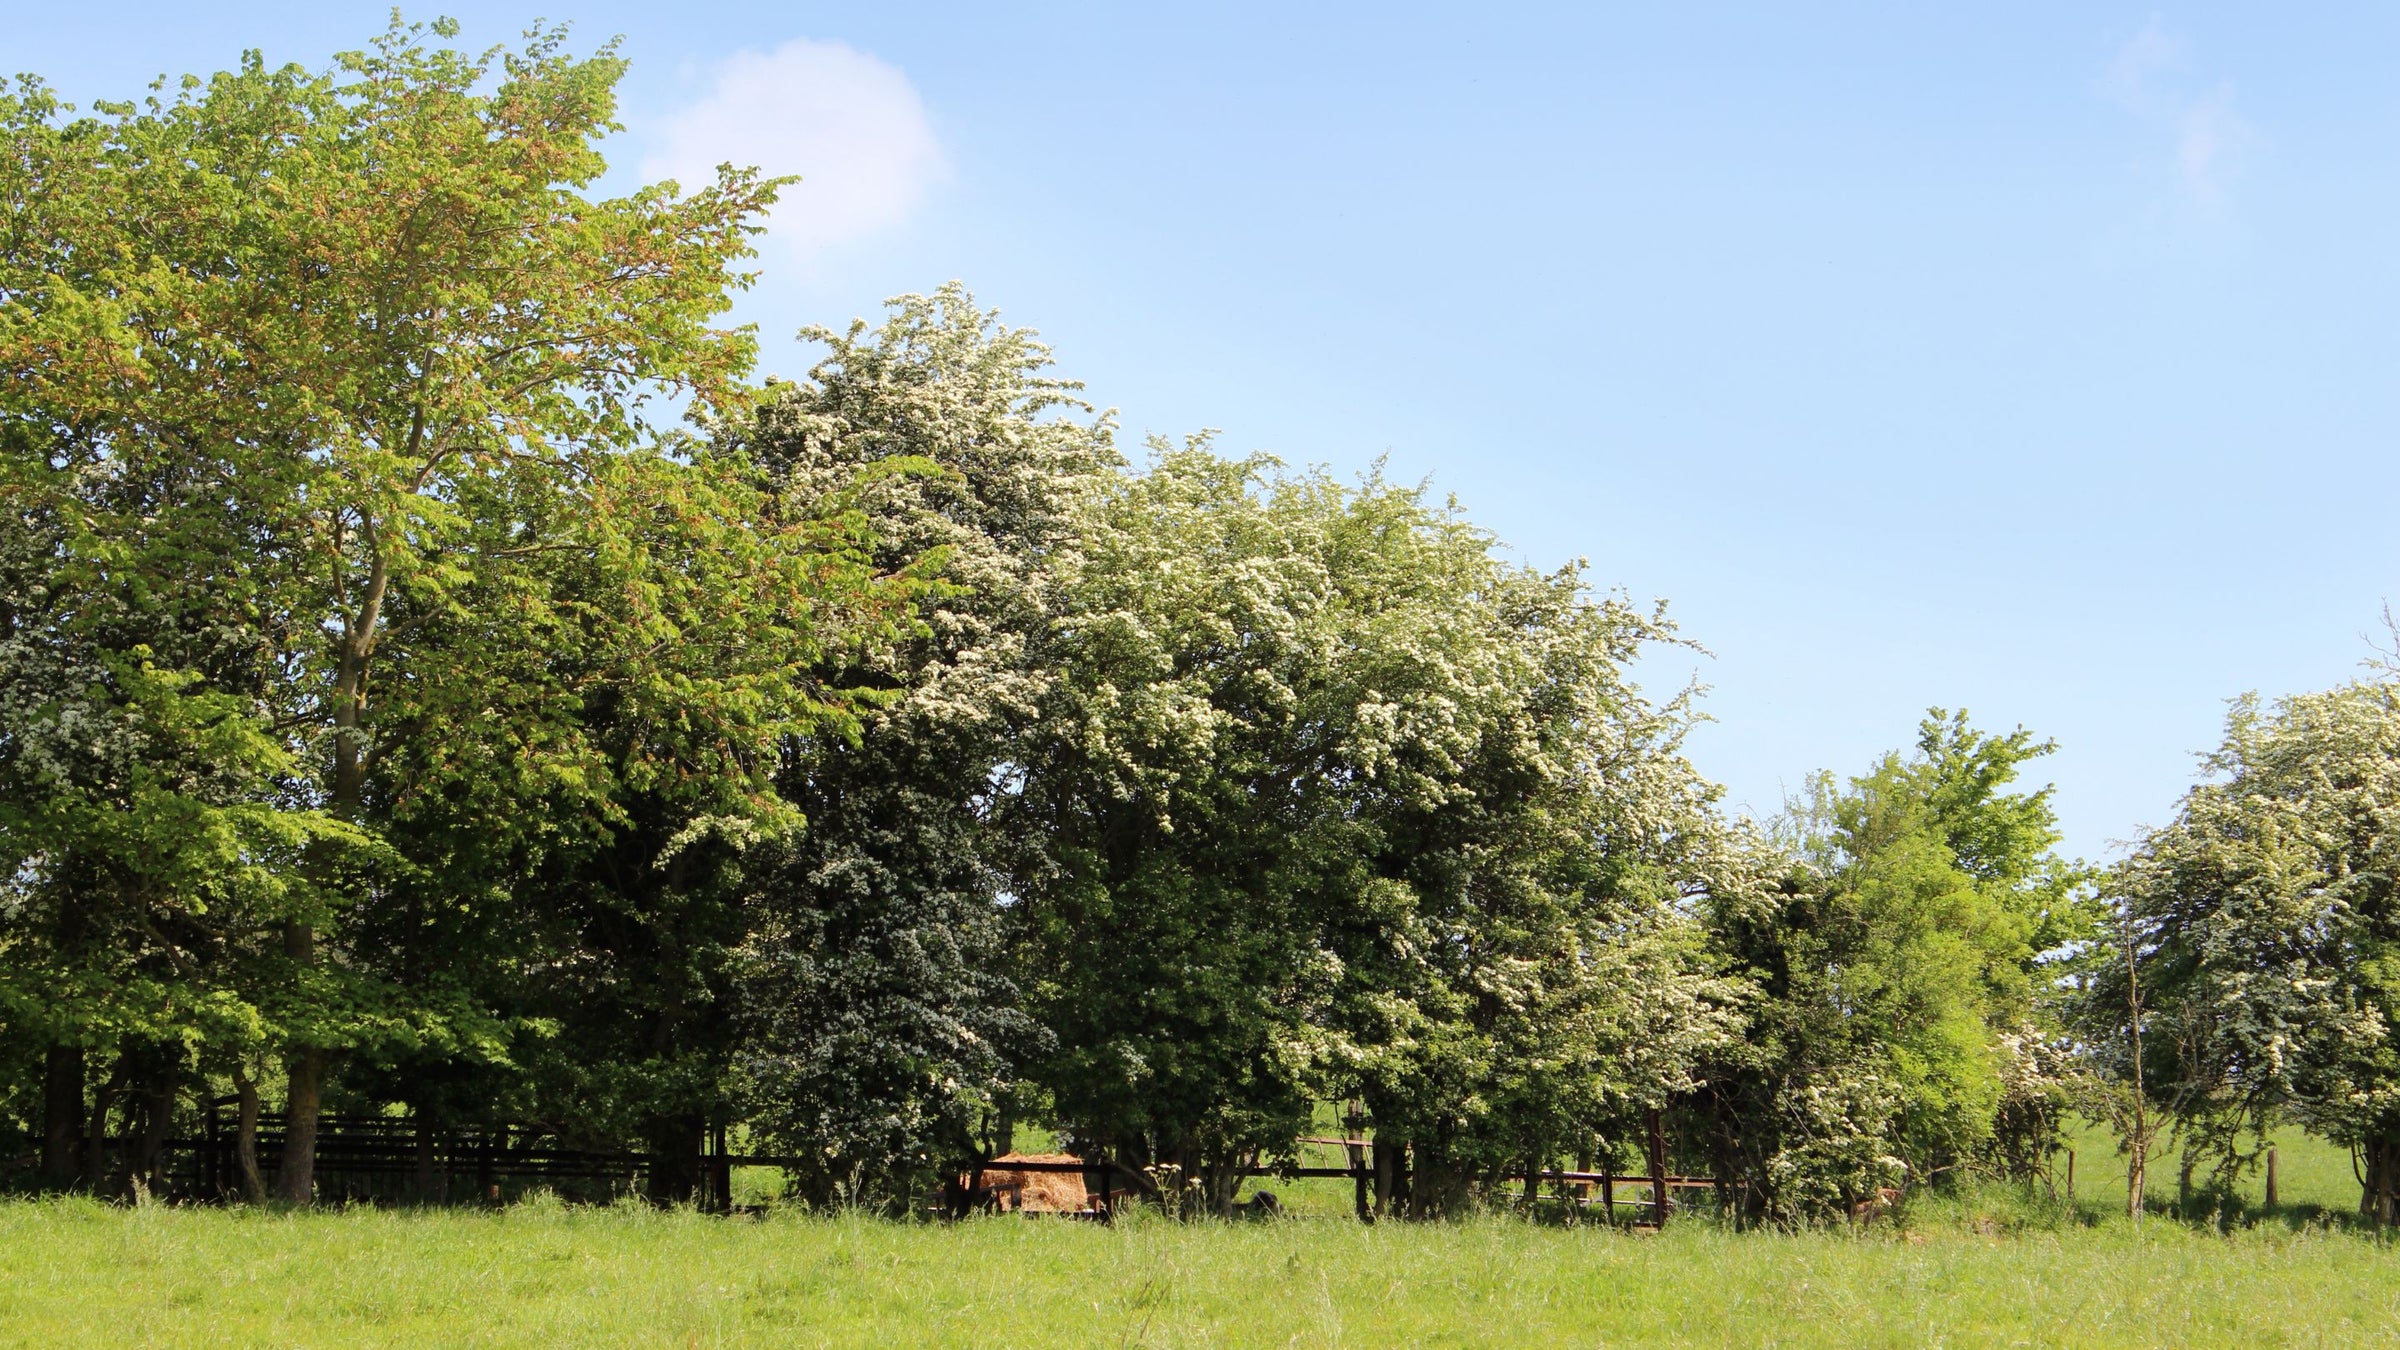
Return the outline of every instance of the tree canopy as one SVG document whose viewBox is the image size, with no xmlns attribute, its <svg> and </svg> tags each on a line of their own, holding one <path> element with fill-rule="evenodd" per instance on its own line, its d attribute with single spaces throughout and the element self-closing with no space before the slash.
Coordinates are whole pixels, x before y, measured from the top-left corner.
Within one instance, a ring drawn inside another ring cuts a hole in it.
<svg viewBox="0 0 2400 1350">
<path fill-rule="evenodd" d="M 1447 1215 L 1499 1200 L 1509 1178 L 1672 1147 L 1738 1221 L 1820 1222 L 1905 1186 L 2038 1173 L 2071 1106 L 2130 1092 L 2230 1174 L 2272 1124 L 2293 1121 L 2359 1150 L 2369 1215 L 2400 1221 L 2391 840 L 2400 715 L 2388 680 L 2268 704 L 2245 700 L 2177 819 L 2103 876 L 2061 857 L 2051 790 L 2018 784 L 2052 743 L 1938 709 L 1855 778 L 1822 775 L 1766 826 L 1732 816 L 1684 751 L 1701 692 L 1646 693 L 1632 672 L 1685 640 L 1667 616 L 1571 567 L 1531 569 L 1431 487 L 1224 452 L 1204 433 L 1131 454 L 1045 346 L 953 283 L 813 340 L 822 357 L 797 379 L 754 378 L 755 335 L 726 319 L 778 181 L 728 165 L 711 182 L 600 194 L 623 57 L 545 28 L 482 54 L 401 22 L 320 71 L 263 62 L 78 112 L 29 76 L 0 97 L 0 1152 L 0 1182 L 128 1195 L 164 1182 L 168 1142 L 232 1105 L 241 1194 L 312 1200 L 320 1121 L 346 1113 L 412 1133 L 427 1161 L 454 1131 L 640 1160 L 653 1199 L 688 1199 L 728 1137 L 776 1155 L 795 1199 L 903 1213 L 1033 1127 L 1225 1212 L 1260 1165 L 1292 1161 L 1335 1102 L 1377 1155 L 1371 1214 Z"/>
<path fill-rule="evenodd" d="M 2381 679 L 2265 704 L 2251 696 L 2233 704 L 2222 745 L 2207 761 L 2208 780 L 2192 788 L 2173 822 L 2147 836 L 2107 884 L 2130 961 L 2098 948 L 2080 1005 L 2094 1043 L 2114 1073 L 2132 1080 L 2130 970 L 2142 993 L 2145 1064 L 2137 1085 L 2178 1116 L 2191 1151 L 2214 1156 L 2224 1172 L 2248 1162 L 2243 1143 L 2279 1121 L 2292 1120 L 2354 1150 L 2361 1160 L 2364 1210 L 2380 1224 L 2400 1222 L 2400 1053 L 2391 1031 L 2400 1012 L 2400 904 L 2394 886 L 2400 795 L 2400 689 Z"/>
</svg>

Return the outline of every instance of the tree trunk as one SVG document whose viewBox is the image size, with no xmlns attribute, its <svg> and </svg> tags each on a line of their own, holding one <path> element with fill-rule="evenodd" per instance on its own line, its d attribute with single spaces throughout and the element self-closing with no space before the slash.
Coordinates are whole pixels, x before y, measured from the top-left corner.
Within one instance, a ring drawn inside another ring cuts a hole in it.
<svg viewBox="0 0 2400 1350">
<path fill-rule="evenodd" d="M 1655 1226 L 1663 1231 L 1674 1205 L 1667 1180 L 1667 1147 L 1662 1112 L 1653 1108 L 1647 1115 L 1648 1159 L 1653 1185 L 1653 1218 Z"/>
<path fill-rule="evenodd" d="M 1208 1157 L 1202 1166 L 1203 1200 L 1209 1213 L 1220 1218 L 1231 1218 L 1235 1199 L 1244 1180 L 1241 1169 L 1246 1165 L 1254 1165 L 1257 1155 L 1252 1153 Z"/>
<path fill-rule="evenodd" d="M 2364 1170 L 2361 1209 L 2362 1216 L 2379 1226 L 2388 1227 L 2400 1222 L 2400 1135 L 2383 1135 L 2369 1140 L 2363 1147 Z"/>
<path fill-rule="evenodd" d="M 42 1159 L 42 1179 L 45 1189 L 61 1191 L 74 1187 L 79 1180 L 78 1149 L 83 1131 L 87 1072 L 84 1051 L 80 1046 L 53 1045 L 46 1051 L 44 1077 L 44 1133 Z"/>
<path fill-rule="evenodd" d="M 2145 1211 L 2146 1195 L 2146 1144 L 2140 1140 L 2141 1131 L 2137 1128 L 2137 1144 L 2129 1156 L 2127 1210 L 2129 1217 L 2138 1225 Z"/>
<path fill-rule="evenodd" d="M 1367 1160 L 1367 1149 L 1362 1142 L 1367 1121 L 1363 1104 L 1355 1099 L 1347 1100 L 1341 1119 L 1342 1137 L 1350 1142 L 1344 1146 L 1347 1165 L 1352 1173 L 1356 1217 L 1363 1223 L 1372 1224 L 1376 1216 L 1373 1194 L 1373 1184 Z"/>
<path fill-rule="evenodd" d="M 278 1180 L 279 1198 L 290 1205 L 305 1206 L 314 1202 L 314 1159 L 328 1052 L 318 1047 L 300 1047 L 291 1052 L 285 1130 Z"/>
<path fill-rule="evenodd" d="M 987 1156 L 995 1157 L 1003 1156 L 1014 1150 L 1014 1136 L 1016 1132 L 1016 1096 L 1013 1089 L 999 1093 L 990 1139 L 987 1146 Z"/>
<path fill-rule="evenodd" d="M 235 1154 L 245 1200 L 253 1204 L 265 1203 L 267 1191 L 259 1165 L 257 1142 L 261 1106 L 257 1086 L 245 1070 L 237 1070 L 235 1077 L 237 1092 L 237 1114 Z"/>
<path fill-rule="evenodd" d="M 1469 1177 L 1443 1144 L 1429 1145 L 1419 1140 L 1416 1146 L 1411 1179 L 1411 1214 L 1418 1218 L 1462 1217 L 1468 1209 Z"/>
<path fill-rule="evenodd" d="M 328 1053 L 320 1046 L 294 1046 L 288 1050 L 288 1081 L 285 1134 L 278 1178 L 280 1198 L 291 1205 L 306 1206 L 314 1201 L 314 1157 Z M 284 942 L 286 956 L 303 967 L 314 963 L 315 935 L 311 926 L 298 920 L 285 923 Z"/>
<path fill-rule="evenodd" d="M 1374 1181 L 1373 1212 L 1378 1216 L 1398 1216 L 1405 1212 L 1409 1196 L 1407 1145 L 1403 1142 L 1386 1141 L 1378 1135 L 1372 1146 Z"/>
<path fill-rule="evenodd" d="M 146 1192 L 154 1194 L 161 1188 L 164 1147 L 172 1125 L 177 1093 L 175 1065 L 162 1057 L 144 1093 L 145 1116 L 144 1125 L 128 1169 Z"/>
<path fill-rule="evenodd" d="M 391 579 L 372 516 L 360 521 L 360 535 L 370 557 L 368 577 L 356 615 L 343 615 L 343 642 L 330 700 L 333 725 L 331 799 L 335 816 L 354 823 L 362 812 L 367 763 L 363 730 L 368 667 L 379 634 L 380 612 Z M 302 1207 L 314 1202 L 314 1167 L 319 1117 L 331 1052 L 324 1046 L 298 1045 L 287 1048 L 289 1068 L 286 1127 L 277 1188 L 283 1201 Z M 285 955 L 296 965 L 305 969 L 317 963 L 316 934 L 311 924 L 294 918 L 284 924 Z"/>
<path fill-rule="evenodd" d="M 701 1149 L 705 1122 L 696 1112 L 656 1121 L 649 1133 L 651 1159 L 648 1174 L 647 1197 L 657 1205 L 690 1204 L 696 1197 L 701 1171 Z M 855 1196 L 845 1198 L 855 1202 Z"/>
<path fill-rule="evenodd" d="M 1741 1181 L 1740 1143 L 1735 1117 L 1721 1098 L 1711 1103 L 1715 1126 L 1712 1142 L 1715 1191 L 1721 1215 L 1730 1216 L 1737 1231 L 1748 1228 L 1754 1222 Z"/>
<path fill-rule="evenodd" d="M 92 1104 L 85 1141 L 86 1151 L 83 1171 L 86 1184 L 96 1191 L 106 1189 L 108 1182 L 108 1122 L 123 1083 L 122 1066 L 96 1091 Z"/>
<path fill-rule="evenodd" d="M 2129 1161 L 2127 1205 L 2129 1217 L 2138 1228 L 2146 1207 L 2146 1167 L 2150 1146 L 2143 1064 L 2142 1021 L 2136 954 L 2132 935 L 2129 928 L 2125 936 L 2132 1075 L 2132 1104 L 2133 1126 Z"/>
</svg>

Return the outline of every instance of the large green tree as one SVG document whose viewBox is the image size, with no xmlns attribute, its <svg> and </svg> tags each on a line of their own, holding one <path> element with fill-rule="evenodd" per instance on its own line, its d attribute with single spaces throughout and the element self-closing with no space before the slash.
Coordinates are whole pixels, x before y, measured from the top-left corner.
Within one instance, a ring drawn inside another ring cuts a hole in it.
<svg viewBox="0 0 2400 1350">
<path fill-rule="evenodd" d="M 2216 1154 L 2228 1171 L 2243 1161 L 2239 1141 L 2278 1120 L 2292 1120 L 2354 1150 L 2361 1161 L 2362 1212 L 2379 1224 L 2400 1220 L 2400 933 L 2400 686 L 2375 680 L 2265 705 L 2252 696 L 2234 704 L 2223 744 L 2206 762 L 2209 778 L 2188 792 L 2174 822 L 2151 833 L 2108 879 L 2107 892 L 2141 988 L 2144 1090 L 2179 1116 L 2188 1141 Z M 2107 1069 L 2130 1081 L 2132 1031 L 2124 949 L 2094 949 L 2081 1005 L 2088 1037 Z"/>
<path fill-rule="evenodd" d="M 1624 1097 L 1664 1091 L 1713 1024 L 1699 997 L 1704 977 L 1676 930 L 1672 837 L 1700 823 L 1704 795 L 1672 753 L 1673 731 L 1622 679 L 1623 664 L 1661 628 L 1646 615 L 1587 597 L 1574 573 L 1540 577 L 1497 560 L 1490 537 L 1423 492 L 1370 478 L 1356 487 L 1192 444 L 1169 448 L 1094 500 L 1058 627 L 1062 699 L 1027 744 L 1018 809 L 1049 850 L 1016 884 L 1015 922 L 1034 1012 L 1056 1041 L 1037 1073 L 1070 1135 L 1134 1161 L 1178 1165 L 1226 1205 L 1240 1165 L 1289 1151 L 1324 1096 L 1362 1094 L 1383 1138 L 1414 1143 L 1423 1166 L 1446 1177 L 1563 1143 Z M 1462 1186 L 1420 1197 L 1421 1208 L 1455 1208 Z"/>
<path fill-rule="evenodd" d="M 1932 1180 L 1962 1167 L 2035 1154 L 2058 1121 L 2039 1056 L 2050 1035 L 2038 997 L 2050 978 L 2046 962 L 2091 930 L 2082 871 L 2056 854 L 2057 831 L 2049 790 L 2009 791 L 2025 764 L 2054 749 L 2023 731 L 1989 734 L 1937 709 L 1923 721 L 1913 754 L 1887 753 L 1867 773 L 1837 784 L 1829 774 L 1815 780 L 1782 821 L 1783 874 L 1778 883 L 1715 895 L 1709 909 L 1720 947 L 1753 991 L 1747 1040 L 1713 1067 L 1698 1101 L 1722 1171 L 1749 1179 L 1755 1203 L 1769 1217 L 1805 1220 L 1870 1199 L 1875 1188 Z"/>
<path fill-rule="evenodd" d="M 1004 327 L 955 283 L 933 295 L 901 297 L 880 326 L 808 332 L 827 352 L 803 382 L 773 384 L 752 419 L 722 429 L 715 453 L 738 458 L 778 493 L 802 502 L 844 493 L 874 528 L 877 565 L 890 571 L 937 560 L 942 581 L 919 598 L 916 637 L 843 666 L 837 678 L 887 693 L 855 741 L 801 746 L 780 772 L 778 790 L 809 818 L 805 831 L 753 857 L 754 926 L 740 962 L 744 1031 L 738 1077 L 760 1135 L 806 1163 L 791 1172 L 795 1190 L 816 1203 L 896 1203 L 921 1193 L 935 1166 L 1005 1142 L 1027 1056 L 1041 1041 L 1024 1010 L 1002 924 L 1009 877 L 1042 850 L 1013 820 L 1022 743 L 1058 698 L 1057 634 L 1062 568 L 1081 551 L 1081 506 L 1118 464 L 1107 420 L 1092 418 L 1031 333 Z"/>
<path fill-rule="evenodd" d="M 184 660 L 161 676 L 188 696 L 216 698 L 268 747 L 252 757 L 274 784 L 245 803 L 289 818 L 280 838 L 315 832 L 253 918 L 276 932 L 278 975 L 263 991 L 287 1069 L 284 1195 L 310 1197 L 315 1123 L 333 1056 L 423 1047 L 493 1054 L 498 1032 L 466 981 L 409 978 L 359 943 L 431 869 L 457 871 L 461 833 L 541 845 L 599 823 L 571 846 L 602 850 L 642 794 L 660 800 L 643 858 L 794 823 L 771 787 L 781 745 L 841 719 L 843 699 L 808 679 L 824 651 L 881 623 L 874 583 L 840 514 L 795 516 L 680 454 L 656 411 L 738 405 L 753 340 L 718 323 L 774 184 L 734 169 L 689 195 L 666 183 L 613 199 L 591 196 L 624 62 L 610 49 L 577 58 L 548 30 L 514 51 L 461 54 L 399 24 L 321 73 L 260 62 L 78 118 L 30 83 L 3 106 L 7 238 L 0 259 L 0 413 L 27 465 L 64 443 L 93 467 L 83 481 L 163 485 L 148 496 L 75 491 L 73 527 L 54 563 L 98 592 L 230 611 L 245 684 Z M 356 836 L 409 838 L 415 852 L 328 847 L 320 819 Z M 490 906 L 514 892 L 487 866 L 447 894 Z"/>
</svg>

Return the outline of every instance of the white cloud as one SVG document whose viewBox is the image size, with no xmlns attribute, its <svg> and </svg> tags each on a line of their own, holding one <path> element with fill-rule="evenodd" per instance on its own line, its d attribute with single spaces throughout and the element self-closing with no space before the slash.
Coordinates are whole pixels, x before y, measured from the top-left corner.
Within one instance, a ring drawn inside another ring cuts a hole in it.
<svg viewBox="0 0 2400 1350">
<path fill-rule="evenodd" d="M 2220 201 L 2234 176 L 2241 172 L 2261 138 L 2251 125 L 2233 108 L 2230 86 L 2221 84 L 2207 95 L 2183 107 L 2177 118 L 2177 165 L 2186 186 L 2204 202 Z"/>
<path fill-rule="evenodd" d="M 770 175 L 800 174 L 802 181 L 786 186 L 773 213 L 769 240 L 802 253 L 868 236 L 902 223 L 945 171 L 941 150 L 922 101 L 902 70 L 839 42 L 795 38 L 766 53 L 739 52 L 719 68 L 707 94 L 668 117 L 643 165 L 644 179 L 674 178 L 688 190 L 714 179 L 717 164 L 757 165 Z"/>
<path fill-rule="evenodd" d="M 2189 40 L 2167 30 L 2155 14 L 2118 52 L 2101 81 L 2104 92 L 2126 110 L 2162 131 L 2171 141 L 2171 169 L 2185 192 L 2205 206 L 2219 205 L 2264 138 L 2235 108 L 2231 83 L 2220 81 L 2203 89 L 2196 86 L 2196 67 Z"/>
<path fill-rule="evenodd" d="M 2118 51 L 2102 81 L 2104 89 L 2123 106 L 2146 115 L 2162 101 L 2157 87 L 2167 78 L 2190 68 L 2191 57 L 2189 41 L 2165 30 L 2158 16 L 2152 15 L 2141 30 Z"/>
</svg>

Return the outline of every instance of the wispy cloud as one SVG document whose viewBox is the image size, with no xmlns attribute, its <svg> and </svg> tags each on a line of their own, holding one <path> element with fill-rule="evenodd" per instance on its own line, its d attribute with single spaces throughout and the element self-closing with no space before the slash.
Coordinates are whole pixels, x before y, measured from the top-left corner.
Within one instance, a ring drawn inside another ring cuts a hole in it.
<svg viewBox="0 0 2400 1350">
<path fill-rule="evenodd" d="M 2224 203 L 2233 184 L 2263 144 L 2263 137 L 2235 106 L 2231 82 L 2204 79 L 2187 38 L 2168 30 L 2156 14 L 2119 49 L 2101 80 L 2102 90 L 2128 112 L 2166 133 L 2171 147 L 2170 167 L 2179 185 L 2197 202 L 2211 207 Z"/>
<path fill-rule="evenodd" d="M 839 42 L 795 38 L 765 53 L 740 51 L 719 68 L 706 94 L 668 117 L 642 167 L 645 179 L 673 178 L 688 188 L 713 179 L 717 164 L 757 165 L 772 175 L 799 174 L 802 181 L 786 188 L 772 218 L 769 241 L 804 255 L 902 224 L 944 172 L 944 158 L 922 100 L 901 69 Z"/>
</svg>

